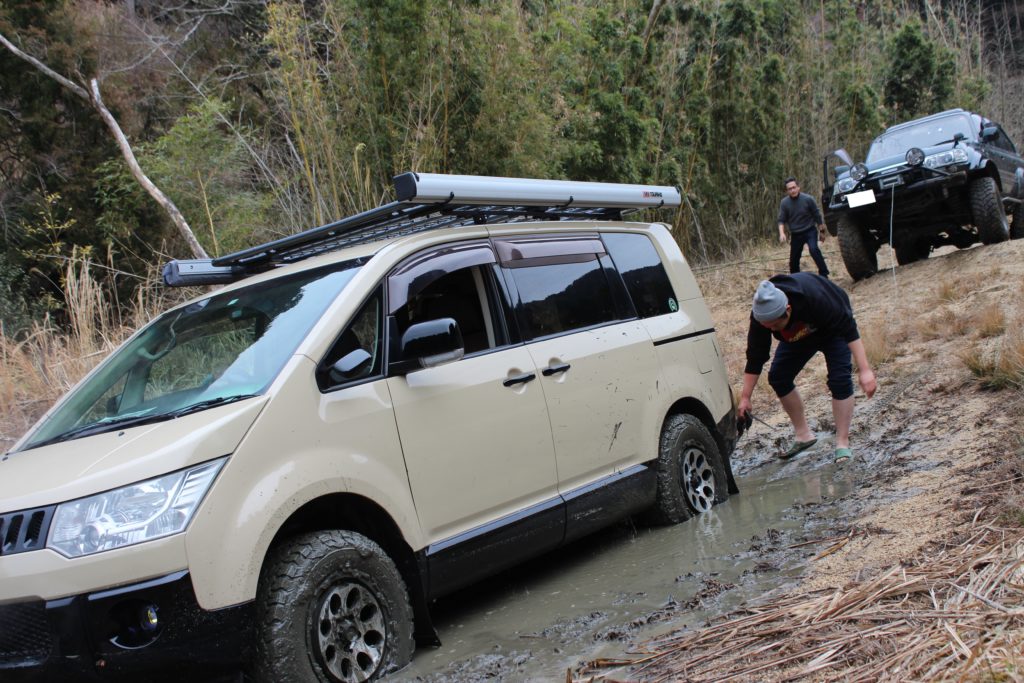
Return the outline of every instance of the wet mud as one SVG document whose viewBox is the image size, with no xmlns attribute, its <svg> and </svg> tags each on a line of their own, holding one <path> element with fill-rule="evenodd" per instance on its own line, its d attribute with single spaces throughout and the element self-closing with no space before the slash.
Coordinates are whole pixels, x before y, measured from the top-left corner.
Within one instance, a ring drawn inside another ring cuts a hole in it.
<svg viewBox="0 0 1024 683">
<path fill-rule="evenodd" d="M 789 462 L 775 460 L 775 449 L 760 436 L 740 445 L 734 466 L 741 492 L 704 514 L 675 526 L 648 528 L 625 522 L 436 603 L 433 612 L 442 647 L 418 650 L 410 666 L 388 680 L 438 683 L 452 681 L 565 681 L 566 671 L 582 660 L 620 657 L 629 641 L 703 621 L 798 579 L 806 560 L 823 549 L 818 541 L 849 531 L 842 505 L 858 487 L 854 469 L 833 465 L 826 449 L 813 449 Z"/>
</svg>

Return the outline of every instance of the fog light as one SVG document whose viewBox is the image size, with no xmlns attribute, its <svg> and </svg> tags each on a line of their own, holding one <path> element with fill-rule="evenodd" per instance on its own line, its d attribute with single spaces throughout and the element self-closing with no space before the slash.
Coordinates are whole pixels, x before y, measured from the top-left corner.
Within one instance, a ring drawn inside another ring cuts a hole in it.
<svg viewBox="0 0 1024 683">
<path fill-rule="evenodd" d="M 907 151 L 905 158 L 906 163 L 911 166 L 918 166 L 924 163 L 925 159 L 925 154 L 920 148 L 914 147 Z"/>
<path fill-rule="evenodd" d="M 854 178 L 855 180 L 860 181 L 867 177 L 868 173 L 868 169 L 864 163 L 858 163 L 853 166 L 850 171 L 850 176 Z"/>
<path fill-rule="evenodd" d="M 154 632 L 160 627 L 157 607 L 151 604 L 142 608 L 140 615 L 139 624 L 141 629 L 146 632 Z"/>
</svg>

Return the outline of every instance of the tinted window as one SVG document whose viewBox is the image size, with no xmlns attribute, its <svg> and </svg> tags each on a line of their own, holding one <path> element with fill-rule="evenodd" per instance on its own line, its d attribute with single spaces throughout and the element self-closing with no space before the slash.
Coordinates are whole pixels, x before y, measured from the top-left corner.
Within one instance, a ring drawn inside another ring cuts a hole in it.
<svg viewBox="0 0 1024 683">
<path fill-rule="evenodd" d="M 483 265 L 457 269 L 439 276 L 423 288 L 411 295 L 394 313 L 398 335 L 402 334 L 413 324 L 443 318 L 452 318 L 457 322 L 463 339 L 465 353 L 470 354 L 488 350 L 506 344 L 504 329 L 497 317 L 498 306 L 490 282 L 493 265 Z M 443 260 L 437 262 L 437 269 L 444 268 Z M 431 273 L 444 272 L 440 270 Z"/>
<path fill-rule="evenodd" d="M 520 297 L 519 321 L 525 338 L 531 339 L 553 335 L 609 322 L 617 318 L 611 290 L 605 271 L 595 254 L 569 257 L 572 262 L 564 263 L 546 262 L 531 266 L 529 260 L 519 262 L 509 271 L 518 289 Z"/>
<path fill-rule="evenodd" d="M 1012 153 L 1016 153 L 1016 150 L 1013 144 L 1005 132 L 1001 128 L 998 133 L 996 141 L 997 145 L 1003 149 Z"/>
<path fill-rule="evenodd" d="M 655 247 L 646 235 L 635 234 L 608 233 L 602 235 L 607 249 L 624 281 L 639 316 L 645 318 L 678 311 L 678 305 L 669 279 Z"/>
<path fill-rule="evenodd" d="M 379 288 L 365 303 L 338 338 L 318 368 L 317 381 L 321 390 L 326 390 L 350 383 L 381 375 L 383 362 L 382 326 L 382 294 Z M 334 364 L 347 357 L 351 361 L 344 365 L 347 371 L 342 371 L 338 368 L 333 368 Z M 350 355 L 361 350 L 366 354 Z"/>
</svg>

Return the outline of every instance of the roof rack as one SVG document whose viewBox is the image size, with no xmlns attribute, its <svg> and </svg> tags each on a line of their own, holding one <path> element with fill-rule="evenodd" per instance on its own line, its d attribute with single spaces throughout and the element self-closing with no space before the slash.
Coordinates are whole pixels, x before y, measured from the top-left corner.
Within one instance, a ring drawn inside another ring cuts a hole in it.
<svg viewBox="0 0 1024 683">
<path fill-rule="evenodd" d="M 163 267 L 164 284 L 174 287 L 226 284 L 274 267 L 353 245 L 412 234 L 439 228 L 536 220 L 620 220 L 625 214 L 645 208 L 678 207 L 682 201 L 678 190 L 674 187 L 587 182 L 417 173 L 407 172 L 393 178 L 396 200 L 376 208 L 312 229 L 214 259 L 172 260 Z"/>
</svg>

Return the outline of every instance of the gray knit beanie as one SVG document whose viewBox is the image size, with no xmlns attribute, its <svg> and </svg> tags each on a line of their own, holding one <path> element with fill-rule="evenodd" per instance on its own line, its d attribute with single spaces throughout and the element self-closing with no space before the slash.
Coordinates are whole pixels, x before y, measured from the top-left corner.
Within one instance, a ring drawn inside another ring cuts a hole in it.
<svg viewBox="0 0 1024 683">
<path fill-rule="evenodd" d="M 753 298 L 752 314 L 755 319 L 760 322 L 765 322 L 777 319 L 784 315 L 788 301 L 786 294 L 768 280 L 763 280 L 758 286 Z"/>
</svg>

